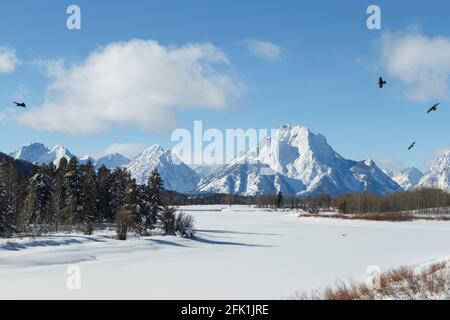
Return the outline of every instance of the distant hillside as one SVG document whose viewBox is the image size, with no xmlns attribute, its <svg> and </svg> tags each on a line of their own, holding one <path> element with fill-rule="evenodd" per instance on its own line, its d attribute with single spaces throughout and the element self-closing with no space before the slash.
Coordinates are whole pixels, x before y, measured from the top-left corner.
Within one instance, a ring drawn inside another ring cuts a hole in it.
<svg viewBox="0 0 450 320">
<path fill-rule="evenodd" d="M 22 160 L 16 160 L 10 156 L 0 152 L 0 162 L 5 161 L 12 161 L 17 169 L 18 175 L 20 177 L 22 177 L 31 175 L 34 165 L 26 161 Z"/>
</svg>

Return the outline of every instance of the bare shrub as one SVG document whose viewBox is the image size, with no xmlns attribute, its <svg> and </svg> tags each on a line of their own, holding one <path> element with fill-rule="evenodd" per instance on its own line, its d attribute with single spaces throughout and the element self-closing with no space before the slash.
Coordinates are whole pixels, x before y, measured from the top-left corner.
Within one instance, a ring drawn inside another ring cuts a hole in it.
<svg viewBox="0 0 450 320">
<path fill-rule="evenodd" d="M 296 293 L 292 298 L 298 300 L 374 300 L 385 299 L 408 300 L 443 299 L 450 299 L 450 269 L 446 262 L 442 262 L 432 264 L 418 272 L 411 267 L 401 267 L 385 272 L 380 275 L 380 287 L 373 288 L 364 283 L 358 283 L 352 282 L 348 284 L 341 281 L 336 283 L 336 285 L 328 287 L 320 291 L 315 291 L 310 294 L 302 293 Z"/>
<path fill-rule="evenodd" d="M 116 217 L 116 228 L 117 236 L 119 240 L 126 240 L 127 238 L 127 233 L 130 227 L 131 228 L 134 224 L 134 217 L 131 211 L 125 208 L 122 208 L 119 212 Z"/>
<path fill-rule="evenodd" d="M 181 212 L 176 216 L 175 223 L 175 230 L 179 235 L 183 237 L 190 238 L 193 236 L 194 232 L 193 230 L 195 222 L 194 218 L 190 215 L 185 214 Z"/>
</svg>

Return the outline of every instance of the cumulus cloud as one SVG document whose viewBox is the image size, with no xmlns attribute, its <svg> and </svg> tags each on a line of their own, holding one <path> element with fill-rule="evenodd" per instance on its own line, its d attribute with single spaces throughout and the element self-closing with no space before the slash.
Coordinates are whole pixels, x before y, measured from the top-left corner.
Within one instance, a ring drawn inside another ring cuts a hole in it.
<svg viewBox="0 0 450 320">
<path fill-rule="evenodd" d="M 386 171 L 387 172 L 391 172 L 399 169 L 401 167 L 400 166 L 397 161 L 393 158 L 389 156 L 384 156 L 376 160 L 379 167 Z"/>
<path fill-rule="evenodd" d="M 15 50 L 11 48 L 1 47 L 0 48 L 0 73 L 10 73 L 14 71 L 16 66 L 18 63 L 18 59 L 17 59 Z"/>
<path fill-rule="evenodd" d="M 252 55 L 259 58 L 269 61 L 275 61 L 281 59 L 282 55 L 282 51 L 281 47 L 271 42 L 267 41 L 260 40 L 254 39 L 247 39 L 243 41 L 243 42 L 246 47 L 248 52 Z"/>
<path fill-rule="evenodd" d="M 118 143 L 110 145 L 105 151 L 104 154 L 107 155 L 118 153 L 130 159 L 135 157 L 139 154 L 146 149 L 146 146 L 141 144 L 129 143 Z"/>
<path fill-rule="evenodd" d="M 118 42 L 112 43 L 93 52 L 81 63 L 69 66 L 62 61 L 40 62 L 50 79 L 45 100 L 41 106 L 31 109 L 19 119 L 20 123 L 39 130 L 85 135 L 101 132 L 116 126 L 129 125 L 155 131 L 176 127 L 175 111 L 181 108 L 200 108 L 223 109 L 242 94 L 244 86 L 227 73 L 230 63 L 224 52 L 211 44 L 190 44 L 180 47 L 165 47 L 155 41 L 135 39 L 127 42 Z"/>
<path fill-rule="evenodd" d="M 415 101 L 424 101 L 432 99 L 443 99 L 448 98 L 449 90 L 448 82 L 450 75 L 450 38 L 441 36 L 431 37 L 427 37 L 417 30 L 401 33 L 387 33 L 382 36 L 381 45 L 382 62 L 389 75 L 405 84 L 407 88 L 406 94 L 408 99 Z"/>
</svg>

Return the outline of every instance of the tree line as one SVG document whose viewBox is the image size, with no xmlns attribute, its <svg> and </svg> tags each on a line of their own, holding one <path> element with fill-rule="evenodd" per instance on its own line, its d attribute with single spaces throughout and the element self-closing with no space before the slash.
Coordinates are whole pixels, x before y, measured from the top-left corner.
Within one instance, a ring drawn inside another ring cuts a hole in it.
<svg viewBox="0 0 450 320">
<path fill-rule="evenodd" d="M 435 213 L 439 214 L 446 213 L 450 213 L 450 193 L 444 191 L 439 189 L 429 189 L 425 188 L 416 190 L 379 196 L 369 193 L 364 193 L 338 196 L 333 198 L 332 206 L 337 209 L 342 213 L 347 214 L 366 214 L 389 213 L 409 212 L 422 213 Z"/>
<path fill-rule="evenodd" d="M 178 212 L 166 202 L 165 192 L 162 179 L 156 169 L 152 171 L 146 185 L 138 185 L 126 170 L 119 168 L 111 170 L 103 166 L 97 171 L 91 162 L 80 164 L 75 156 L 69 160 L 63 158 L 57 167 L 53 164 L 33 167 L 30 174 L 26 176 L 19 176 L 16 163 L 12 159 L 4 158 L 0 161 L 0 236 L 15 234 L 29 234 L 34 235 L 52 231 L 60 231 L 75 228 L 87 235 L 92 234 L 97 224 L 116 223 L 119 238 L 126 238 L 127 230 L 133 230 L 140 234 L 147 234 L 153 230 L 158 229 L 167 234 L 178 233 L 184 236 L 190 236 L 194 222 L 191 216 Z"/>
</svg>

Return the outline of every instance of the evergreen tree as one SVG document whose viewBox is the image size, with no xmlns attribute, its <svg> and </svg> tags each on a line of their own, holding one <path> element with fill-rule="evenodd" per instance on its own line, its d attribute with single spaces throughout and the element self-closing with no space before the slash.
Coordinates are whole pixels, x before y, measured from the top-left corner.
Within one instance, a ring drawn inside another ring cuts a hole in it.
<svg viewBox="0 0 450 320">
<path fill-rule="evenodd" d="M 135 180 L 130 178 L 131 179 L 127 179 L 127 184 L 124 197 L 125 204 L 125 208 L 131 212 L 135 217 L 139 214 L 138 193 L 138 188 Z"/>
<path fill-rule="evenodd" d="M 282 208 L 283 204 L 283 196 L 281 192 L 282 191 L 279 191 L 276 198 L 276 208 Z"/>
<path fill-rule="evenodd" d="M 151 206 L 149 199 L 149 196 L 147 192 L 147 187 L 141 185 L 137 187 L 137 204 L 139 209 L 137 215 L 137 230 L 142 234 L 149 230 L 153 229 L 155 226 L 155 220 L 152 215 Z"/>
<path fill-rule="evenodd" d="M 17 218 L 18 212 L 18 193 L 17 172 L 15 167 L 13 163 L 9 161 L 2 161 L 0 164 L 0 236 L 8 234 L 14 230 L 13 224 L 14 224 Z"/>
<path fill-rule="evenodd" d="M 54 218 L 53 185 L 51 178 L 45 171 L 43 168 L 40 172 L 36 173 L 30 180 L 27 190 L 27 194 L 21 218 L 22 225 L 27 226 L 35 225 L 37 227 L 49 225 L 51 224 Z"/>
<path fill-rule="evenodd" d="M 57 230 L 59 225 L 65 222 L 63 213 L 64 213 L 65 202 L 65 198 L 67 194 L 65 179 L 67 173 L 68 167 L 68 162 L 66 158 L 61 158 L 58 168 L 55 169 L 53 177 L 54 188 L 54 192 L 53 199 L 54 197 L 55 215 L 55 226 Z"/>
<path fill-rule="evenodd" d="M 82 205 L 81 218 L 82 228 L 83 232 L 87 235 L 91 235 L 93 232 L 93 225 L 96 219 L 97 214 L 97 209 L 96 180 L 96 176 L 94 168 L 90 160 L 88 163 L 84 165 L 80 168 L 82 179 Z"/>
<path fill-rule="evenodd" d="M 112 193 L 111 178 L 111 171 L 104 166 L 101 166 L 98 171 L 96 184 L 97 188 L 97 202 L 98 222 L 114 222 L 114 214 L 111 207 L 112 200 L 111 191 Z"/>
<path fill-rule="evenodd" d="M 147 189 L 147 194 L 150 208 L 149 209 L 149 215 L 148 220 L 153 227 L 156 224 L 160 215 L 163 211 L 164 205 L 162 198 L 162 193 L 164 190 L 163 182 L 157 169 L 154 169 L 151 173 L 148 180 Z"/>
<path fill-rule="evenodd" d="M 78 167 L 78 161 L 76 157 L 72 157 L 69 162 L 66 175 L 65 175 L 64 179 L 65 197 L 63 213 L 65 222 L 68 224 L 72 225 L 76 222 L 80 222 L 82 213 L 82 188 L 83 183 L 79 168 Z"/>
<path fill-rule="evenodd" d="M 159 219 L 161 230 L 166 234 L 173 234 L 175 231 L 176 225 L 175 227 L 176 221 L 176 209 L 172 207 L 166 206 L 164 206 L 161 211 L 159 215 Z"/>
<path fill-rule="evenodd" d="M 111 200 L 110 204 L 109 204 L 113 219 L 110 221 L 112 222 L 117 214 L 122 208 L 125 204 L 125 198 L 128 181 L 130 177 L 129 173 L 125 170 L 121 168 L 117 168 L 112 172 L 111 177 L 111 185 L 110 192 Z"/>
</svg>

